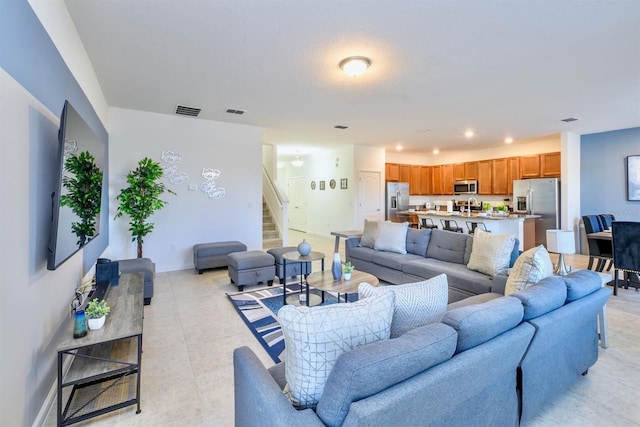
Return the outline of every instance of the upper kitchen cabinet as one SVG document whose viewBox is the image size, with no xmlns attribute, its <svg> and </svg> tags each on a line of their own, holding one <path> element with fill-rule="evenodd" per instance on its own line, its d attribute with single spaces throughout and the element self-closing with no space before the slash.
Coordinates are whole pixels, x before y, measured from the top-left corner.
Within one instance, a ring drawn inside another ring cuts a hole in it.
<svg viewBox="0 0 640 427">
<path fill-rule="evenodd" d="M 391 163 L 386 163 L 385 166 L 385 180 L 388 181 L 399 181 L 400 177 L 400 166 L 399 164 Z"/>
<path fill-rule="evenodd" d="M 409 167 L 410 171 L 410 177 L 408 181 L 409 183 L 410 195 L 424 195 L 423 191 L 422 178 L 422 167 L 417 165 L 412 165 Z"/>
<path fill-rule="evenodd" d="M 477 193 L 480 195 L 492 195 L 492 160 L 477 161 L 478 185 L 478 189 Z"/>
<path fill-rule="evenodd" d="M 527 156 L 520 156 L 520 174 L 522 178 L 536 178 L 540 176 L 540 155 L 529 155 Z"/>
<path fill-rule="evenodd" d="M 561 174 L 561 152 L 555 152 L 553 153 L 545 153 L 540 155 L 540 169 L 542 177 L 559 177 Z"/>
<path fill-rule="evenodd" d="M 449 195 L 453 195 L 453 184 L 454 180 L 453 175 L 453 166 L 455 166 L 451 164 L 442 165 L 442 182 L 443 190 L 442 194 Z"/>
<path fill-rule="evenodd" d="M 517 157 L 507 158 L 508 162 L 508 171 L 507 186 L 508 186 L 506 194 L 510 195 L 513 194 L 513 181 L 521 178 L 520 169 L 520 159 Z"/>
<path fill-rule="evenodd" d="M 400 164 L 399 167 L 399 181 L 402 182 L 410 182 L 411 176 L 411 165 Z"/>
<path fill-rule="evenodd" d="M 464 163 L 464 171 L 465 180 L 476 180 L 478 179 L 477 166 L 477 162 L 473 161 L 475 162 L 468 162 Z"/>
<path fill-rule="evenodd" d="M 456 181 L 461 181 L 467 179 L 465 173 L 465 164 L 463 163 L 459 163 L 457 164 L 453 164 L 453 180 Z"/>
<path fill-rule="evenodd" d="M 502 159 L 496 159 L 492 160 L 492 194 L 504 195 L 508 194 L 508 161 L 507 157 Z"/>
<path fill-rule="evenodd" d="M 440 195 L 444 194 L 443 191 L 442 169 L 442 165 L 437 165 L 432 167 L 433 175 L 433 190 L 432 194 L 435 195 Z"/>
<path fill-rule="evenodd" d="M 433 185 L 433 167 L 429 166 L 421 166 L 421 194 L 426 195 L 430 195 L 434 194 Z"/>
</svg>

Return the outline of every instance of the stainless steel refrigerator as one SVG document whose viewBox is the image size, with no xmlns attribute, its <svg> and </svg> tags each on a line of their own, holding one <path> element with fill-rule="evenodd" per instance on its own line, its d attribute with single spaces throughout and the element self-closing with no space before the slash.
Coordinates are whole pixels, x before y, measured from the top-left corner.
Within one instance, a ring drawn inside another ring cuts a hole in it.
<svg viewBox="0 0 640 427">
<path fill-rule="evenodd" d="M 540 179 L 532 179 L 514 180 L 513 185 L 513 200 L 514 212 L 519 214 L 540 215 L 540 218 L 535 218 L 535 246 L 542 244 L 546 246 L 546 230 L 551 229 L 560 229 L 560 187 L 558 178 L 542 178 Z"/>
<path fill-rule="evenodd" d="M 398 212 L 409 210 L 409 183 L 401 182 L 387 182 L 386 188 L 385 219 L 394 222 L 402 222 L 407 219 L 398 215 Z"/>
</svg>

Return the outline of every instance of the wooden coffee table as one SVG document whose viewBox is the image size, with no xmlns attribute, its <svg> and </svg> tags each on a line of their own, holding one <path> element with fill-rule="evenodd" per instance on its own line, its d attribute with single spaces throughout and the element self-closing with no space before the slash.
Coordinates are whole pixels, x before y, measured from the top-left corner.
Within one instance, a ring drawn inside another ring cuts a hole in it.
<svg viewBox="0 0 640 427">
<path fill-rule="evenodd" d="M 340 293 L 345 295 L 344 301 L 347 302 L 347 294 L 357 292 L 358 286 L 361 282 L 366 282 L 374 286 L 378 286 L 379 280 L 374 276 L 368 273 L 356 270 L 353 272 L 350 280 L 339 279 L 334 281 L 331 271 L 324 271 L 313 273 L 307 277 L 307 284 L 322 291 L 322 302 L 324 302 L 324 291 L 338 293 L 338 299 L 340 302 Z"/>
</svg>

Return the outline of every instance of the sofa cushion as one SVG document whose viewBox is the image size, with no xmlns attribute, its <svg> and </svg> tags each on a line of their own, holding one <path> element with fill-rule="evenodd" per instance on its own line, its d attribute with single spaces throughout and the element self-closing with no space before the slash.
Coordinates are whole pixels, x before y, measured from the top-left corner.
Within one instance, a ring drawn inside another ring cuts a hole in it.
<svg viewBox="0 0 640 427">
<path fill-rule="evenodd" d="M 553 274 L 553 268 L 549 254 L 543 245 L 529 249 L 519 256 L 509 274 L 505 288 L 505 295 L 509 295 L 522 290 Z"/>
<path fill-rule="evenodd" d="M 341 426 L 352 402 L 371 396 L 451 358 L 456 348 L 457 334 L 453 329 L 441 323 L 437 323 L 414 329 L 395 339 L 380 341 L 343 353 L 338 359 L 326 382 L 325 391 L 317 406 L 317 415 L 326 426 Z"/>
<path fill-rule="evenodd" d="M 436 322 L 440 322 L 447 308 L 448 295 L 447 276 L 441 273 L 439 276 L 424 281 L 393 286 L 374 287 L 367 283 L 361 283 L 358 287 L 359 298 L 366 298 L 388 292 L 395 294 L 394 313 L 391 328 L 391 338 L 397 337 L 414 328 Z"/>
<path fill-rule="evenodd" d="M 567 288 L 567 297 L 566 302 L 574 301 L 592 293 L 595 292 L 602 287 L 602 280 L 596 272 L 588 270 L 581 270 L 570 273 L 563 278 Z"/>
<path fill-rule="evenodd" d="M 456 354 L 477 346 L 517 326 L 523 320 L 523 307 L 519 299 L 512 297 L 501 297 L 484 303 L 466 306 L 447 311 L 442 322 L 454 328 L 458 334 L 458 341 Z"/>
<path fill-rule="evenodd" d="M 493 276 L 500 271 L 508 268 L 515 241 L 515 236 L 511 234 L 497 234 L 486 232 L 478 228 L 475 229 L 471 253 L 467 268 Z"/>
<path fill-rule="evenodd" d="M 431 235 L 426 255 L 427 257 L 449 262 L 466 265 L 468 258 L 465 261 L 465 255 L 467 252 L 467 247 L 473 240 L 471 236 L 466 234 L 433 229 Z"/>
<path fill-rule="evenodd" d="M 375 250 L 394 252 L 402 254 L 406 254 L 406 239 L 408 226 L 408 222 L 400 223 L 395 223 L 386 221 L 378 223 L 378 231 L 374 247 Z"/>
<path fill-rule="evenodd" d="M 374 248 L 377 235 L 378 231 L 378 221 L 373 221 L 365 219 L 364 222 L 363 233 L 360 242 L 360 246 L 370 248 Z"/>
<path fill-rule="evenodd" d="M 425 257 L 429 243 L 431 234 L 431 229 L 424 229 L 418 230 L 411 228 L 407 229 L 406 246 L 407 253 L 413 254 Z"/>
<path fill-rule="evenodd" d="M 426 259 L 418 255 L 408 254 L 402 254 L 391 252 L 378 251 L 374 251 L 371 258 L 372 262 L 381 266 L 387 267 L 396 270 L 401 271 L 403 263 L 409 262 L 415 260 Z"/>
<path fill-rule="evenodd" d="M 349 258 L 359 259 L 364 261 L 373 262 L 373 256 L 379 252 L 374 249 L 366 247 L 357 246 L 349 248 Z"/>
<path fill-rule="evenodd" d="M 467 269 L 465 265 L 447 262 L 429 258 L 424 258 L 402 263 L 402 272 L 413 277 L 428 279 L 443 273 L 447 275 L 448 285 L 454 288 L 461 289 L 473 294 L 478 294 L 490 292 L 493 284 L 490 276 L 484 274 L 479 272 Z"/>
<path fill-rule="evenodd" d="M 287 304 L 279 310 L 277 316 L 282 328 L 285 341 L 285 374 L 287 382 L 284 391 L 294 406 L 300 409 L 315 407 L 323 391 L 327 377 L 340 354 L 365 344 L 389 338 L 394 304 L 394 296 L 391 292 L 347 304 L 337 304 L 313 307 L 297 307 Z"/>
<path fill-rule="evenodd" d="M 567 295 L 567 290 L 563 278 L 554 276 L 546 278 L 534 285 L 528 287 L 522 291 L 513 293 L 512 296 L 520 300 L 524 308 L 524 320 L 533 319 L 552 311 L 564 305 Z"/>
</svg>

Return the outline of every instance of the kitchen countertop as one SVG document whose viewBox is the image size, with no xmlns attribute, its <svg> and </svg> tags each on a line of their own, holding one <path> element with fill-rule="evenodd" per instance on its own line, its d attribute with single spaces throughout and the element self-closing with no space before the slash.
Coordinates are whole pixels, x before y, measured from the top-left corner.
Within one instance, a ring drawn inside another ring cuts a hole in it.
<svg viewBox="0 0 640 427">
<path fill-rule="evenodd" d="M 463 215 L 459 213 L 454 213 L 442 211 L 438 211 L 410 210 L 398 212 L 399 215 L 425 215 L 441 217 L 445 217 L 467 219 L 497 220 L 501 221 L 510 220 L 541 218 L 540 215 L 510 214 L 509 216 L 482 216 L 477 213 L 472 213 L 471 216 Z"/>
</svg>

